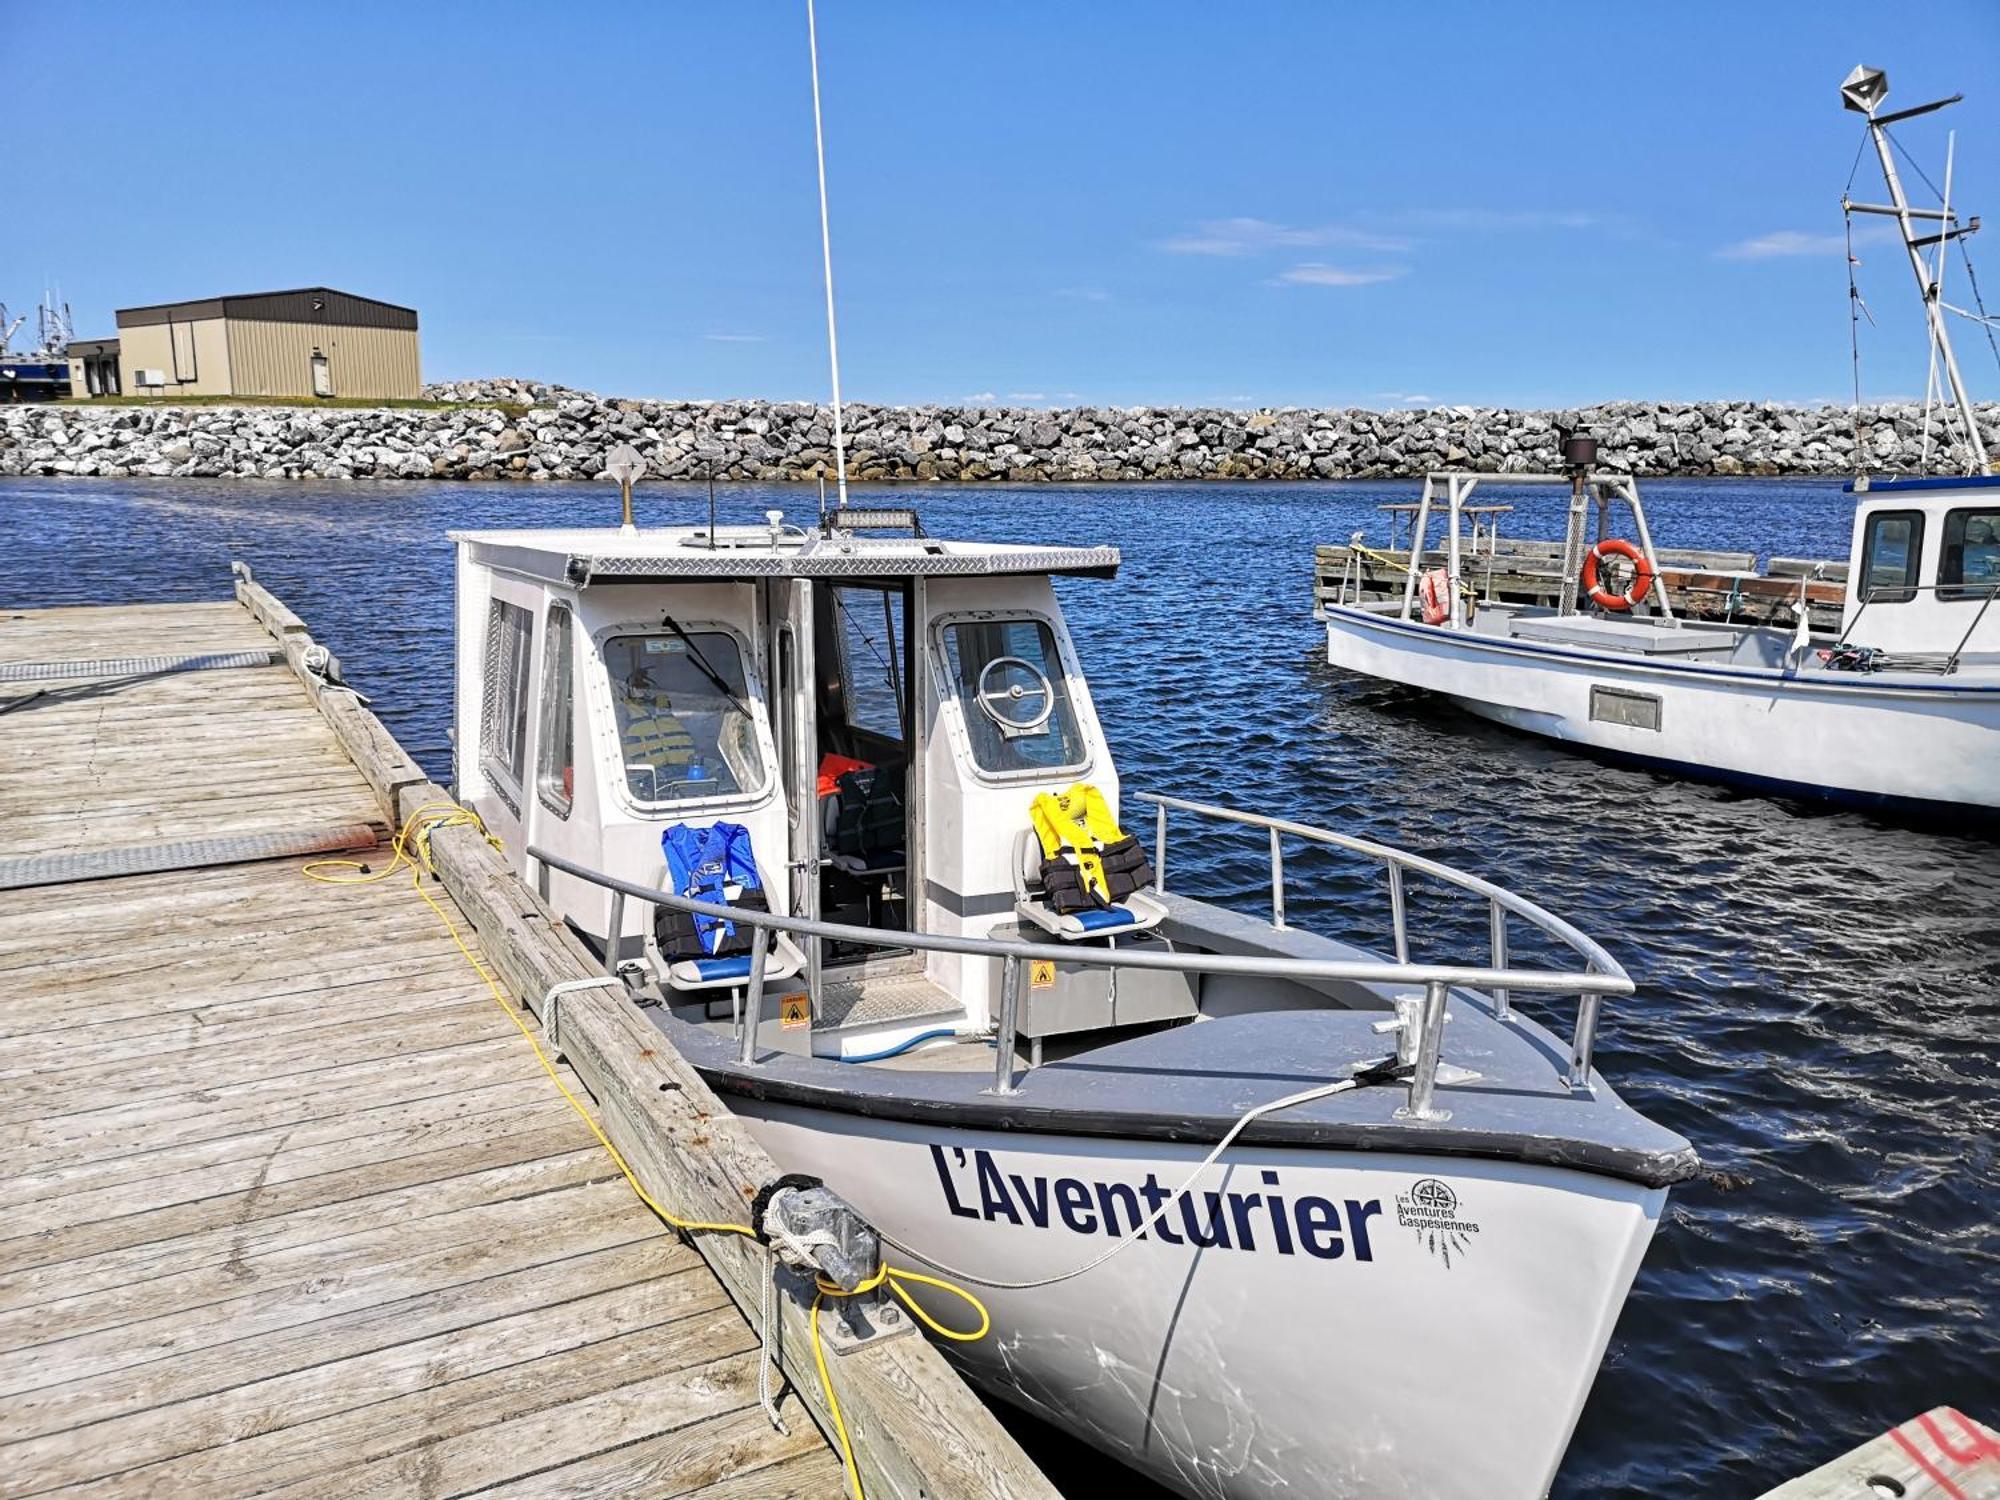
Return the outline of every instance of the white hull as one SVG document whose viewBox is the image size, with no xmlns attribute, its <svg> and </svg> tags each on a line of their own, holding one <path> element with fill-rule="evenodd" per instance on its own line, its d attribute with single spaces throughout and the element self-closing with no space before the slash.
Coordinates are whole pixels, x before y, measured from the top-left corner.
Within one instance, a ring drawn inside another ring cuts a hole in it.
<svg viewBox="0 0 2000 1500">
<path fill-rule="evenodd" d="M 1199 1186 L 1221 1192 L 1222 1244 L 1196 1249 L 1185 1214 L 1171 1210 L 1164 1236 L 1136 1243 L 1086 1275 L 1030 1291 L 978 1290 L 994 1316 L 990 1337 L 950 1349 L 977 1382 L 1189 1497 L 1408 1497 L 1412 1500 L 1502 1500 L 1546 1492 L 1665 1200 L 1664 1188 L 1516 1162 L 1255 1146 L 1231 1151 Z M 1160 1142 L 929 1128 L 742 1099 L 730 1101 L 783 1168 L 820 1175 L 882 1230 L 952 1266 L 1017 1281 L 1077 1268 L 1107 1249 L 1106 1213 L 1124 1216 L 1147 1183 L 1178 1185 L 1206 1150 Z M 931 1298 L 941 1321 L 964 1318 L 951 1298 Z M 1208 1231 L 1208 1200 L 1196 1194 L 1192 1226 Z M 891 1263 L 931 1264 L 889 1251 Z"/>
<path fill-rule="evenodd" d="M 1770 789 L 1861 802 L 2000 808 L 2000 687 L 1942 678 L 1887 682 L 1878 674 L 1807 673 L 1660 660 L 1577 647 L 1556 647 L 1407 622 L 1343 605 L 1325 608 L 1329 664 L 1448 696 L 1472 712 L 1531 733 Z M 1634 697 L 1608 704 L 1593 688 Z M 1606 716 L 1652 718 L 1657 728 Z"/>
</svg>

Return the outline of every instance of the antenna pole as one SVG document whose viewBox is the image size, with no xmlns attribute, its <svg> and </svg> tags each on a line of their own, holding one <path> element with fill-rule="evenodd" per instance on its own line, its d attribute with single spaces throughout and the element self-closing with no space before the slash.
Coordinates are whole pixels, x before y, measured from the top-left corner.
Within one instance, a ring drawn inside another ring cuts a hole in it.
<svg viewBox="0 0 2000 1500">
<path fill-rule="evenodd" d="M 1912 270 L 1917 281 L 1935 353 L 1941 356 L 1973 461 L 1975 473 L 1986 473 L 1990 466 L 1987 451 L 1946 328 L 1937 284 L 1930 275 L 1917 241 L 1919 237 L 1894 161 L 1886 128 L 1871 106 L 1867 112 L 1868 126 L 1891 199 Z M 1949 220 L 1940 220 L 1940 232 L 1948 236 L 1951 226 Z"/>
<path fill-rule="evenodd" d="M 822 118 L 816 34 L 816 20 L 813 0 L 807 0 L 807 4 L 818 181 L 832 394 L 833 425 L 838 501 L 841 508 L 847 505 L 847 478 L 839 368 Z"/>
</svg>

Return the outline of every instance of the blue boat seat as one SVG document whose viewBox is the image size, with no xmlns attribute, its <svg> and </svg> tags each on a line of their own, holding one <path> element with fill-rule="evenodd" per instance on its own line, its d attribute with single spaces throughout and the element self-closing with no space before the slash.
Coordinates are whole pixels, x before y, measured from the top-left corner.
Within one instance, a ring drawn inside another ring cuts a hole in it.
<svg viewBox="0 0 2000 1500">
<path fill-rule="evenodd" d="M 751 965 L 750 954 L 738 954 L 721 957 L 668 960 L 654 952 L 655 962 L 664 969 L 663 978 L 668 986 L 677 991 L 729 990 L 742 987 L 748 981 Z M 792 978 L 804 970 L 806 963 L 804 954 L 788 935 L 774 930 L 766 959 L 765 978 L 768 983 Z"/>
</svg>

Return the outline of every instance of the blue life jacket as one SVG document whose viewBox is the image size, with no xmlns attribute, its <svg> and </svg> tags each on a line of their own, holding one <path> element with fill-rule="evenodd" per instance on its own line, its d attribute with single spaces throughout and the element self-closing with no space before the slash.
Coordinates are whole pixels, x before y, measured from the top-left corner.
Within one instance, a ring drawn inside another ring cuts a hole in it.
<svg viewBox="0 0 2000 1500">
<path fill-rule="evenodd" d="M 685 897 L 716 905 L 730 904 L 725 888 L 732 884 L 741 886 L 745 892 L 762 890 L 748 829 L 740 825 L 720 822 L 702 828 L 677 823 L 663 832 L 662 844 L 675 892 Z M 703 948 L 712 955 L 737 934 L 735 924 L 723 918 L 690 914 Z"/>
</svg>

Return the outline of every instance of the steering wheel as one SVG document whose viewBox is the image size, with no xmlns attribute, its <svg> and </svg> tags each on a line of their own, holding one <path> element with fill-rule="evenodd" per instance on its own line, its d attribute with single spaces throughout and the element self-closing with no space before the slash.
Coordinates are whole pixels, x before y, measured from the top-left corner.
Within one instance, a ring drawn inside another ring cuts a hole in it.
<svg viewBox="0 0 2000 1500">
<path fill-rule="evenodd" d="M 1033 663 L 1014 655 L 993 658 L 981 671 L 976 682 L 976 700 L 981 711 L 1008 735 L 1024 735 L 1040 730 L 1050 719 L 1054 706 L 1053 690 L 1049 678 Z M 1003 669 L 1016 670 L 1028 679 L 1001 686 L 993 681 Z M 1028 707 L 1039 699 L 1039 710 Z"/>
</svg>

